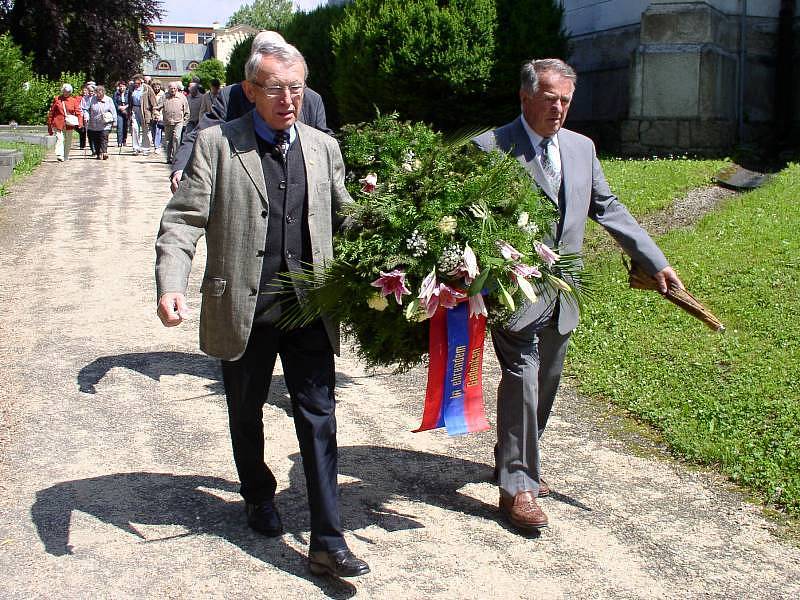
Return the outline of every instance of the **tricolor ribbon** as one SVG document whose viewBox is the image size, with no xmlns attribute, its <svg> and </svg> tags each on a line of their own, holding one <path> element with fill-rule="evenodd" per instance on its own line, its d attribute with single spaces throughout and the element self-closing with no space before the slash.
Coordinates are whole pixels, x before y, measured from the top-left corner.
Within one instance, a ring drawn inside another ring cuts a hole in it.
<svg viewBox="0 0 800 600">
<path fill-rule="evenodd" d="M 429 341 L 429 366 L 424 409 L 422 423 L 416 432 L 445 427 L 450 436 L 486 430 L 490 427 L 484 413 L 482 389 L 482 362 L 486 323 L 485 316 L 469 317 L 468 302 L 462 301 L 455 308 L 447 309 L 440 306 L 430 320 Z"/>
</svg>

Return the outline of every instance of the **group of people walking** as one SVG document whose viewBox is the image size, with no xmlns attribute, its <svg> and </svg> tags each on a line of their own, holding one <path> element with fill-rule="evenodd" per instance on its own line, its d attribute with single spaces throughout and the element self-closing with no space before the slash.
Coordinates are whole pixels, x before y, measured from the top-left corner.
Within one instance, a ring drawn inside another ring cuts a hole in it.
<svg viewBox="0 0 800 600">
<path fill-rule="evenodd" d="M 134 155 L 160 154 L 166 148 L 166 162 L 171 164 L 184 135 L 196 126 L 203 111 L 209 110 L 221 82 L 212 79 L 212 90 L 205 94 L 198 78 L 193 79 L 185 94 L 181 82 L 171 82 L 164 88 L 161 82 L 137 73 L 129 82 L 119 80 L 112 94 L 108 95 L 104 86 L 91 81 L 83 85 L 81 96 L 74 96 L 72 85 L 65 83 L 51 105 L 47 120 L 49 133 L 56 136 L 55 158 L 61 162 L 68 160 L 73 131 L 77 131 L 81 151 L 88 147 L 93 157 L 104 160 L 108 158 L 108 140 L 110 132 L 116 127 L 117 147 L 126 147 L 129 136 Z"/>
</svg>

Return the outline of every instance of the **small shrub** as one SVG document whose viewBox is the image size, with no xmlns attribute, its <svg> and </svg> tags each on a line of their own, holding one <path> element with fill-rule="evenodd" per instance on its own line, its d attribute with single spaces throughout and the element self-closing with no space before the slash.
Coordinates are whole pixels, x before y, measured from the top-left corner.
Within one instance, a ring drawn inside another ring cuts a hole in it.
<svg viewBox="0 0 800 600">
<path fill-rule="evenodd" d="M 374 115 L 376 105 L 382 112 L 398 111 L 402 118 L 430 123 L 443 129 L 464 125 L 464 105 L 487 90 L 494 65 L 495 39 L 493 33 L 498 25 L 494 0 L 454 0 L 450 2 L 431 0 L 357 0 L 346 7 L 341 22 L 333 28 L 332 38 L 336 61 L 334 88 L 341 117 L 346 122 L 367 120 Z"/>
<path fill-rule="evenodd" d="M 212 58 L 203 61 L 192 71 L 183 75 L 182 80 L 184 87 L 188 89 L 188 86 L 193 77 L 198 77 L 202 86 L 206 90 L 210 89 L 210 83 L 212 79 L 217 79 L 224 84 L 226 73 L 225 65 L 218 59 Z"/>
<path fill-rule="evenodd" d="M 69 83 L 78 91 L 85 79 L 83 73 L 62 73 L 59 81 L 50 80 L 33 72 L 31 57 L 23 54 L 21 50 L 8 35 L 0 35 L 0 122 L 16 121 L 21 124 L 42 124 L 46 122 L 47 113 L 54 97 L 59 94 L 62 83 Z"/>
</svg>

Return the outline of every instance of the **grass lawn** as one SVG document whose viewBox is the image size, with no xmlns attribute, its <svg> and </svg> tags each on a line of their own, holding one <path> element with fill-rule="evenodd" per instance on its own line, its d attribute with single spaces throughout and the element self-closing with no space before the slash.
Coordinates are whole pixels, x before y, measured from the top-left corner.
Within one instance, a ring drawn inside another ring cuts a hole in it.
<svg viewBox="0 0 800 600">
<path fill-rule="evenodd" d="M 673 159 L 638 160 L 615 158 L 601 158 L 601 165 L 612 190 L 636 217 L 662 210 L 669 206 L 673 200 L 680 196 L 688 190 L 710 184 L 713 176 L 724 167 L 729 166 L 732 162 L 725 160 L 697 160 L 678 157 Z"/>
<path fill-rule="evenodd" d="M 45 155 L 45 148 L 42 146 L 29 144 L 22 142 L 0 141 L 0 148 L 7 149 L 15 149 L 23 151 L 23 159 L 15 167 L 12 175 L 0 188 L 0 196 L 7 194 L 7 187 L 15 181 L 31 173 L 42 161 Z"/>
<path fill-rule="evenodd" d="M 577 376 L 582 393 L 607 397 L 661 430 L 675 450 L 692 460 L 716 465 L 734 480 L 749 487 L 762 500 L 785 506 L 790 514 L 800 515 L 800 293 L 800 165 L 792 164 L 761 190 L 738 196 L 688 230 L 674 231 L 658 240 L 688 288 L 724 322 L 728 331 L 718 335 L 655 293 L 628 289 L 627 276 L 616 252 L 587 257 L 587 267 L 597 275 L 597 298 L 590 302 L 573 340 L 575 344 L 568 358 L 568 372 Z"/>
</svg>

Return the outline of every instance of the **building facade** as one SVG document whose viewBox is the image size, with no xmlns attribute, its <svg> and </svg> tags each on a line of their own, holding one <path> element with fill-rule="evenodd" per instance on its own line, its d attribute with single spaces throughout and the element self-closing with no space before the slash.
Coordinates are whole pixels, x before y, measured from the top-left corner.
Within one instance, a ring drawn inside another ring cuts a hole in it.
<svg viewBox="0 0 800 600">
<path fill-rule="evenodd" d="M 143 65 L 142 73 L 160 81 L 164 86 L 171 81 L 180 81 L 184 74 L 192 71 L 204 60 L 216 58 L 226 65 L 235 45 L 243 39 L 258 32 L 254 28 L 244 25 L 237 25 L 227 29 L 216 22 L 208 26 L 190 26 L 153 24 L 148 26 L 151 39 L 154 43 L 154 55 L 146 59 Z"/>
</svg>

